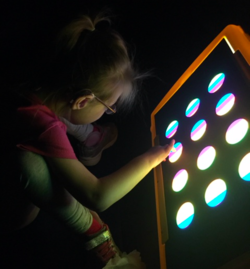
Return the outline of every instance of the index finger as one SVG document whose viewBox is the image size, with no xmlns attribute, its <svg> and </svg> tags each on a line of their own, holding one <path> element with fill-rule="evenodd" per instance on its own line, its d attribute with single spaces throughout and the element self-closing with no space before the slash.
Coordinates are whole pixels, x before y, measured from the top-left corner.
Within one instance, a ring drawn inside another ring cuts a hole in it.
<svg viewBox="0 0 250 269">
<path fill-rule="evenodd" d="M 175 152 L 176 150 L 174 147 L 175 141 L 173 138 L 170 142 L 170 144 L 166 144 L 165 147 L 166 148 L 171 148 L 171 151 Z"/>
</svg>

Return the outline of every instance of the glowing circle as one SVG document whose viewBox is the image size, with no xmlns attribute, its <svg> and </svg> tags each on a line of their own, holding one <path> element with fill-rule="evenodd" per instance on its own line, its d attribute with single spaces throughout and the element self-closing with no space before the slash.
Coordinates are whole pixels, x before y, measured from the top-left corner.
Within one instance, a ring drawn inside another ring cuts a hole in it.
<svg viewBox="0 0 250 269">
<path fill-rule="evenodd" d="M 208 92 L 212 94 L 213 93 L 214 93 L 220 89 L 224 82 L 225 78 L 225 77 L 224 73 L 220 73 L 216 75 L 211 81 L 208 87 Z"/>
<path fill-rule="evenodd" d="M 174 145 L 175 151 L 176 152 L 170 152 L 169 157 L 169 161 L 172 163 L 176 162 L 180 157 L 181 156 L 183 147 L 181 143 L 179 142 L 178 142 Z"/>
<path fill-rule="evenodd" d="M 172 189 L 176 192 L 178 192 L 182 190 L 185 186 L 187 182 L 188 178 L 188 174 L 186 170 L 184 169 L 182 169 L 178 171 L 175 175 L 172 182 Z"/>
<path fill-rule="evenodd" d="M 219 117 L 220 116 L 224 115 L 230 111 L 233 106 L 235 101 L 235 96 L 231 93 L 227 93 L 229 94 L 224 95 L 219 101 L 216 106 L 216 113 Z"/>
<path fill-rule="evenodd" d="M 178 226 L 180 229 L 184 229 L 188 227 L 191 223 L 194 217 L 194 207 L 191 202 L 186 202 L 180 207 L 177 213 L 176 220 L 176 222 Z"/>
<path fill-rule="evenodd" d="M 249 153 L 245 155 L 241 161 L 238 169 L 239 174 L 242 179 L 246 181 L 250 181 L 250 153 Z"/>
<path fill-rule="evenodd" d="M 220 204 L 224 199 L 226 195 L 227 191 L 226 183 L 221 179 L 217 179 L 213 181 L 212 181 L 207 188 L 205 194 L 205 200 L 208 206 L 213 207 L 214 207 Z"/>
<path fill-rule="evenodd" d="M 197 160 L 197 165 L 200 170 L 204 170 L 211 166 L 214 160 L 216 155 L 216 151 L 215 151 L 214 147 L 210 146 L 208 146 L 204 148 L 200 153 Z"/>
<path fill-rule="evenodd" d="M 185 114 L 187 117 L 191 117 L 196 113 L 198 109 L 200 104 L 200 100 L 197 98 L 193 100 L 192 100 L 189 104 L 186 110 Z"/>
<path fill-rule="evenodd" d="M 245 136 L 248 130 L 249 125 L 247 121 L 244 119 L 237 119 L 239 120 L 235 120 L 228 128 L 226 132 L 226 141 L 230 144 L 235 144 L 241 141 Z"/>
<path fill-rule="evenodd" d="M 169 125 L 165 133 L 165 135 L 167 138 L 171 138 L 176 132 L 178 128 L 179 123 L 177 122 L 179 121 L 174 120 L 176 121 L 172 121 Z"/>
<path fill-rule="evenodd" d="M 205 120 L 199 120 L 193 127 L 191 131 L 191 139 L 194 141 L 196 141 L 200 139 L 204 134 L 206 130 L 207 125 Z"/>
</svg>

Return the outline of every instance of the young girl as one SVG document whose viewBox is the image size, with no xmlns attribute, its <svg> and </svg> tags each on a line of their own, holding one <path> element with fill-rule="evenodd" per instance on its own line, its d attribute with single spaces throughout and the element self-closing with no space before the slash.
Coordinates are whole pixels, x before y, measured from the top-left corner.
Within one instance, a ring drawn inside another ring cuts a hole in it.
<svg viewBox="0 0 250 269">
<path fill-rule="evenodd" d="M 134 69 L 123 40 L 120 36 L 105 23 L 108 19 L 100 14 L 93 19 L 88 16 L 83 16 L 70 24 L 58 36 L 56 56 L 48 66 L 45 73 L 33 80 L 33 86 L 19 92 L 18 99 L 14 96 L 8 98 L 2 108 L 2 113 L 8 113 L 8 117 L 2 117 L 2 127 L 7 139 L 13 141 L 11 145 L 2 138 L 1 145 L 1 161 L 4 172 L 1 180 L 2 216 L 1 231 L 5 232 L 22 228 L 31 223 L 36 217 L 40 209 L 47 211 L 62 222 L 84 242 L 87 250 L 95 252 L 98 258 L 105 264 L 120 253 L 111 236 L 107 225 L 103 223 L 96 212 L 104 211 L 133 189 L 152 169 L 163 161 L 168 155 L 173 146 L 174 140 L 168 145 L 155 147 L 134 159 L 116 172 L 101 178 L 96 178 L 77 158 L 68 139 L 65 122 L 85 127 L 99 119 L 107 111 L 114 113 L 122 107 L 131 108 L 136 92 L 136 82 L 139 76 Z M 116 139 L 115 128 L 108 126 L 94 128 L 91 124 L 87 134 L 100 133 L 113 143 Z M 99 153 L 111 143 L 101 143 L 102 139 L 96 138 L 95 144 L 100 144 Z M 11 109 L 14 103 L 18 110 Z"/>
</svg>

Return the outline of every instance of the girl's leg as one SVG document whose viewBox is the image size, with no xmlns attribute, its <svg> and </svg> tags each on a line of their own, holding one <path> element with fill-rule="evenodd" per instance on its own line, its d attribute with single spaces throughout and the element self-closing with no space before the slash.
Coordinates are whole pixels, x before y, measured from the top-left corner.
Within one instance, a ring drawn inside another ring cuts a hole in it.
<svg viewBox="0 0 250 269">
<path fill-rule="evenodd" d="M 20 153 L 19 161 L 21 173 L 21 180 L 20 178 L 21 187 L 30 201 L 38 207 L 47 211 L 65 224 L 69 229 L 78 234 L 82 234 L 90 228 L 93 219 L 92 215 L 88 209 L 80 204 L 76 199 L 64 189 L 56 179 L 52 177 L 45 160 L 42 156 L 29 152 L 24 151 Z"/>
<path fill-rule="evenodd" d="M 29 199 L 38 207 L 45 210 L 54 216 L 74 233 L 78 236 L 79 239 L 85 243 L 86 249 L 93 251 L 100 261 L 105 264 L 112 258 L 117 255 L 119 255 L 119 250 L 116 246 L 109 231 L 108 226 L 102 222 L 97 213 L 91 211 L 82 205 L 66 190 L 62 186 L 49 170 L 49 169 L 45 160 L 42 156 L 29 152 L 24 151 L 20 153 L 19 162 L 21 173 L 21 186 Z"/>
</svg>

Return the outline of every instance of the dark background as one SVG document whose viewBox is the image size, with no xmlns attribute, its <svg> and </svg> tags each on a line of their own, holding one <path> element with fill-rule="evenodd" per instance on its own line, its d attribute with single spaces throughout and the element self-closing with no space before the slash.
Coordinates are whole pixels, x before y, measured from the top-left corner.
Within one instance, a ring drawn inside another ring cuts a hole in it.
<svg viewBox="0 0 250 269">
<path fill-rule="evenodd" d="M 151 146 L 150 115 L 159 102 L 176 81 L 195 59 L 216 36 L 229 24 L 240 25 L 246 32 L 250 33 L 250 24 L 249 1 L 239 1 L 232 3 L 228 1 L 141 1 L 122 0 L 112 1 L 84 1 L 74 0 L 58 1 L 52 0 L 34 1 L 2 1 L 0 9 L 1 27 L 0 31 L 1 39 L 1 81 L 17 81 L 25 76 L 25 71 L 34 61 L 39 61 L 42 55 L 46 55 L 46 49 L 49 42 L 60 28 L 78 14 L 96 10 L 106 7 L 111 8 L 114 14 L 113 25 L 123 36 L 127 42 L 137 64 L 142 72 L 151 71 L 152 75 L 145 80 L 141 88 L 140 100 L 141 105 L 136 106 L 132 112 L 126 116 L 118 114 L 110 118 L 106 117 L 102 120 L 111 120 L 116 122 L 119 132 L 119 137 L 115 145 L 104 153 L 101 162 L 90 170 L 98 176 L 102 176 L 117 169 L 126 163 L 132 158 L 144 152 Z M 45 213 L 41 212 L 36 221 L 25 229 L 11 236 L 1 246 L 1 268 L 96 268 L 79 242 L 58 223 Z M 141 253 L 142 258 L 150 269 L 159 269 L 158 241 L 157 236 L 153 175 L 152 171 L 136 188 L 105 212 L 100 215 L 109 225 L 118 246 L 124 251 L 129 252 L 136 249 Z"/>
</svg>

